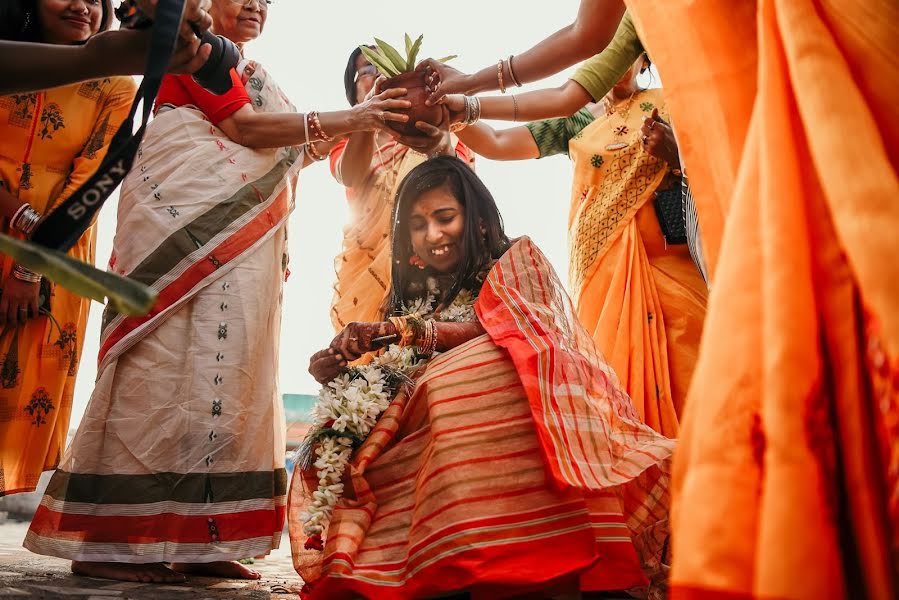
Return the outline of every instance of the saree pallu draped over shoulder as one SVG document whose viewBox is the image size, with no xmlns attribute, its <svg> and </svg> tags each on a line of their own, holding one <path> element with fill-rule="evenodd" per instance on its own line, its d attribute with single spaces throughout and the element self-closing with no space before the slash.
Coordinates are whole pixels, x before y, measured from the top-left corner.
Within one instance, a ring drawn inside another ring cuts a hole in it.
<svg viewBox="0 0 899 600">
<path fill-rule="evenodd" d="M 894 599 L 899 594 L 899 264 L 895 260 L 899 222 L 899 97 L 896 41 L 899 37 L 899 4 L 889 0 L 762 0 L 747 2 L 628 0 L 627 4 L 664 81 L 688 169 L 704 237 L 712 257 L 710 311 L 684 418 L 674 477 L 672 598 L 678 599 Z"/>
<path fill-rule="evenodd" d="M 282 289 L 286 268 L 286 219 L 294 204 L 294 190 L 301 162 L 296 148 L 252 150 L 232 142 L 196 108 L 162 109 L 151 123 L 133 169 L 123 185 L 111 269 L 157 289 L 160 299 L 147 317 L 126 317 L 107 310 L 104 321 L 97 386 L 75 439 L 48 488 L 24 542 L 31 551 L 75 560 L 130 562 L 206 562 L 254 557 L 278 547 L 286 504 L 283 416 L 277 385 L 278 347 Z M 272 79 L 259 66 L 245 84 L 256 112 L 293 111 Z"/>
<path fill-rule="evenodd" d="M 311 585 L 310 599 L 338 600 L 344 598 L 415 599 L 467 589 L 475 599 L 500 598 L 568 585 L 568 589 L 611 590 L 646 585 L 647 577 L 662 573 L 661 556 L 667 535 L 668 465 L 675 444 L 640 422 L 639 416 L 576 319 L 559 281 L 543 255 L 527 238 L 521 239 L 493 266 L 474 308 L 487 333 L 432 359 L 418 376 L 412 393 L 400 392 L 352 459 L 344 494 L 333 512 L 322 552 L 304 549 L 305 537 L 299 517 L 318 479 L 314 471 L 294 478 L 289 509 L 292 548 L 298 573 Z"/>
</svg>

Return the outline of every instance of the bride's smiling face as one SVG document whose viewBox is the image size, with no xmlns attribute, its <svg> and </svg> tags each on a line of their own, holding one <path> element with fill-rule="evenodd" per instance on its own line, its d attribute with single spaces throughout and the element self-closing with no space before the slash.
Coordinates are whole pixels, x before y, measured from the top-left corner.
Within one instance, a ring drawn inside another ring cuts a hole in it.
<svg viewBox="0 0 899 600">
<path fill-rule="evenodd" d="M 409 214 L 408 227 L 413 250 L 426 264 L 439 272 L 446 273 L 453 272 L 462 259 L 463 238 L 465 227 L 465 208 L 446 185 L 423 192 L 414 203 Z"/>
</svg>

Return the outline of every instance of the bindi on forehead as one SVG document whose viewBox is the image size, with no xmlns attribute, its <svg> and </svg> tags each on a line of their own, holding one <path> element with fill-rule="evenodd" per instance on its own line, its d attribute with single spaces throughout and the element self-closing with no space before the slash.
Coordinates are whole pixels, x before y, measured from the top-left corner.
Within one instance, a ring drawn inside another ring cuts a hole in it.
<svg viewBox="0 0 899 600">
<path fill-rule="evenodd" d="M 452 196 L 447 197 L 437 197 L 423 198 L 414 204 L 410 214 L 412 216 L 427 217 L 436 216 L 436 217 L 453 215 L 461 211 L 463 206 Z"/>
</svg>

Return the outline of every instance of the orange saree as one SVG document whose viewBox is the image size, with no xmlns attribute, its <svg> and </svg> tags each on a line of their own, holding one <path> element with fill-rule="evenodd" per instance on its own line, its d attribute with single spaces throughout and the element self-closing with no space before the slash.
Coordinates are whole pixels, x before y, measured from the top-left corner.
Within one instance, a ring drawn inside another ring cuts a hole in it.
<svg viewBox="0 0 899 600">
<path fill-rule="evenodd" d="M 617 113 L 600 116 L 571 139 L 568 146 L 574 169 L 569 225 L 570 235 L 570 280 L 578 316 L 615 371 L 644 422 L 667 437 L 677 438 L 679 417 L 696 360 L 704 317 L 707 290 L 686 245 L 666 246 L 653 205 L 654 193 L 665 185 L 667 164 L 645 152 L 639 138 L 642 119 L 655 108 L 668 117 L 662 89 L 640 91 Z"/>
<path fill-rule="evenodd" d="M 79 297 L 56 285 L 51 285 L 50 316 L 39 316 L 20 326 L 8 323 L 0 329 L 0 471 L 0 496 L 34 490 L 43 471 L 55 468 L 61 457 L 67 436 L 77 373 L 91 301 Z M 0 184 L 21 201 L 30 203 L 37 211 L 46 214 L 71 194 L 92 175 L 105 155 L 113 135 L 127 115 L 136 87 L 131 78 L 116 77 L 65 86 L 37 93 L 0 96 Z M 72 257 L 94 264 L 96 228 L 91 226 L 68 253 Z M 0 282 L 12 277 L 13 260 L 0 255 Z M 9 224 L 4 222 L 3 233 L 12 234 Z"/>
<path fill-rule="evenodd" d="M 708 320 L 682 426 L 674 477 L 672 598 L 891 599 L 899 594 L 899 267 L 895 260 L 898 217 L 899 67 L 894 46 L 899 36 L 899 4 L 886 0 L 763 0 L 748 2 L 628 0 L 628 6 L 666 84 L 669 105 L 680 136 L 713 271 Z"/>
</svg>

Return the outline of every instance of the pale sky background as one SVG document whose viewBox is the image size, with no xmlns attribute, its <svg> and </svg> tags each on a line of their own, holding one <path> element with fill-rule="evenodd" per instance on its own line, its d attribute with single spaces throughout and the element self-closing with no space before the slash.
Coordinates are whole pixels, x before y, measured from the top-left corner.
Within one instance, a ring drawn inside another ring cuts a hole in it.
<svg viewBox="0 0 899 600">
<path fill-rule="evenodd" d="M 468 73 L 527 48 L 575 19 L 579 0 L 557 0 L 552 4 L 506 0 L 458 0 L 451 4 L 404 0 L 387 2 L 274 0 L 262 38 L 246 46 L 246 56 L 263 64 L 300 111 L 313 108 L 322 112 L 347 108 L 342 79 L 346 61 L 353 47 L 377 37 L 401 47 L 404 33 L 425 34 L 420 57 L 458 54 L 452 65 Z M 326 161 L 303 169 L 298 184 L 296 208 L 289 220 L 290 277 L 285 287 L 280 357 L 280 392 L 316 394 L 318 386 L 307 372 L 309 355 L 326 346 L 334 335 L 328 315 L 334 278 L 333 260 L 340 248 L 342 229 L 348 218 L 344 190 L 331 176 Z M 564 282 L 567 278 L 567 222 L 572 166 L 564 155 L 547 159 L 504 163 L 477 158 L 477 171 L 495 197 L 510 236 L 530 235 L 548 257 Z M 75 394 L 72 428 L 78 425 L 90 397 L 95 379 L 102 305 L 93 303 Z M 110 255 L 115 226 L 117 196 L 109 201 L 100 214 L 97 254 L 97 266 L 105 266 Z M 560 85 L 574 69 L 520 90 Z"/>
</svg>

